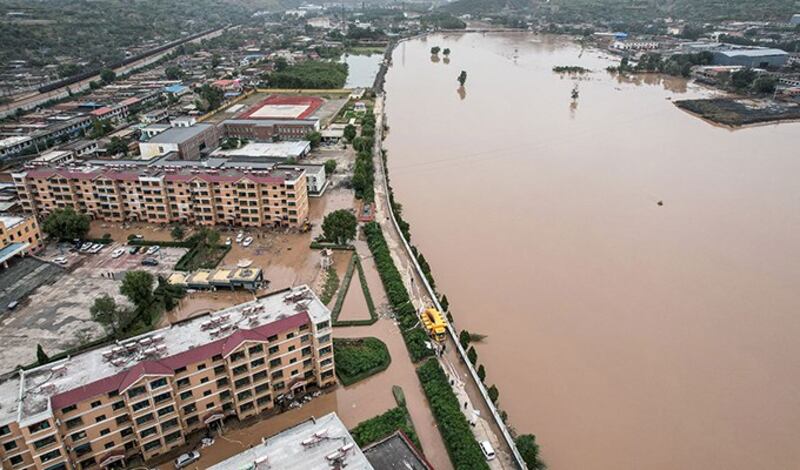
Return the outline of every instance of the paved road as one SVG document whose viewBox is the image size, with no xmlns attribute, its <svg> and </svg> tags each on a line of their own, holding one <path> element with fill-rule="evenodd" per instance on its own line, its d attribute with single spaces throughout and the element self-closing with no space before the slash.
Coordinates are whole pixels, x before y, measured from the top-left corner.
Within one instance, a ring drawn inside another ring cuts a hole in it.
<svg viewBox="0 0 800 470">
<path fill-rule="evenodd" d="M 491 418 L 491 414 L 481 396 L 466 367 L 455 352 L 456 347 L 448 337 L 445 348 L 447 352 L 438 359 L 443 368 L 454 383 L 454 390 L 460 402 L 467 404 L 462 410 L 468 419 L 473 418 L 476 410 L 480 415 L 473 430 L 478 441 L 489 440 L 499 457 L 489 464 L 493 470 L 518 468 L 514 462 L 509 448 L 496 425 Z M 384 176 L 383 161 L 381 157 L 383 130 L 383 114 L 384 98 L 380 95 L 376 100 L 374 110 L 376 116 L 375 143 L 374 153 L 378 161 L 375 182 L 376 221 L 380 223 L 395 262 L 404 278 L 404 282 L 411 295 L 416 308 L 432 305 L 432 301 L 425 288 L 417 272 L 412 268 L 413 264 L 403 244 L 401 236 L 390 218 L 389 209 L 388 190 Z"/>
</svg>

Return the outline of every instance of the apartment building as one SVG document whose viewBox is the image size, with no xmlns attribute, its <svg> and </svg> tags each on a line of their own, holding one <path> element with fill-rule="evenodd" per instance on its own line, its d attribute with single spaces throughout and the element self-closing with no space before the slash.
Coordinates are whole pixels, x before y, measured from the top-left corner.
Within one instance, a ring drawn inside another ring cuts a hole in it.
<svg viewBox="0 0 800 470">
<path fill-rule="evenodd" d="M 231 119 L 222 122 L 225 137 L 231 137 L 242 138 L 255 141 L 263 141 L 286 140 L 290 141 L 305 140 L 308 133 L 315 132 L 320 130 L 319 119 Z"/>
<path fill-rule="evenodd" d="M 23 210 L 38 215 L 45 215 L 57 208 L 71 207 L 96 219 L 113 222 L 138 221 L 164 224 L 174 222 L 192 223 L 211 226 L 216 225 L 300 227 L 308 220 L 308 194 L 305 170 L 298 168 L 255 170 L 244 168 L 218 169 L 203 169 L 195 167 L 129 167 L 122 165 L 118 167 L 110 166 L 94 166 L 67 168 L 31 168 L 12 174 Z"/>
<path fill-rule="evenodd" d="M 0 213 L 0 263 L 6 266 L 9 259 L 16 255 L 34 253 L 43 247 L 43 242 L 41 233 L 36 218 L 30 215 L 26 216 L 20 216 L 4 213 Z"/>
<path fill-rule="evenodd" d="M 87 351 L 57 362 L 9 374 L 0 379 L 0 456 L 3 468 L 49 470 L 124 468 L 131 458 L 138 455 L 147 460 L 184 444 L 188 434 L 218 425 L 225 420 L 246 418 L 284 406 L 299 395 L 335 384 L 330 312 L 306 285 L 283 291 L 210 314 L 184 321 L 163 329 Z"/>
</svg>

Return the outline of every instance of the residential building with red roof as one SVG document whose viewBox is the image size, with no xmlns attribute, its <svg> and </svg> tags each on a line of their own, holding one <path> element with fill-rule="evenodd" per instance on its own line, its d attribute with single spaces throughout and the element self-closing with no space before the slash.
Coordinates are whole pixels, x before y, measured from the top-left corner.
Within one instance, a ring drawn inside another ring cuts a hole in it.
<svg viewBox="0 0 800 470">
<path fill-rule="evenodd" d="M 123 465 L 137 454 L 146 460 L 185 444 L 187 434 L 203 431 L 230 419 L 243 419 L 281 407 L 299 395 L 335 384 L 330 312 L 307 286 L 300 286 L 121 341 L 104 345 L 52 363 L 0 377 L 0 455 L 2 467 L 44 470 L 107 468 L 111 464 Z"/>
</svg>

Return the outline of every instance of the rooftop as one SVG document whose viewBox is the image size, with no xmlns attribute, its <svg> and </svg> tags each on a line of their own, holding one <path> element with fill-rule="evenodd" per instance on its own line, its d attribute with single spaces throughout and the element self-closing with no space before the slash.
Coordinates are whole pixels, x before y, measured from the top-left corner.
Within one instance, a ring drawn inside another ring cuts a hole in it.
<svg viewBox="0 0 800 470">
<path fill-rule="evenodd" d="M 219 149 L 212 153 L 213 156 L 221 156 L 234 157 L 238 156 L 259 157 L 266 157 L 285 158 L 302 156 L 310 150 L 310 142 L 306 141 L 286 141 L 284 142 L 264 143 L 256 142 L 248 143 L 240 148 L 223 150 Z"/>
<path fill-rule="evenodd" d="M 433 468 L 404 434 L 400 430 L 364 449 L 363 451 L 367 459 L 376 469 L 385 470 L 433 470 Z"/>
<path fill-rule="evenodd" d="M 267 439 L 261 444 L 227 459 L 216 465 L 209 467 L 209 470 L 254 469 L 260 464 L 266 464 L 271 468 L 285 470 L 332 470 L 339 462 L 341 468 L 352 470 L 374 470 L 341 421 L 334 412 L 316 419 L 312 418 Z"/>
<path fill-rule="evenodd" d="M 0 425 L 17 420 L 23 427 L 52 416 L 53 411 L 89 398 L 116 390 L 123 391 L 144 375 L 171 375 L 175 369 L 217 354 L 228 355 L 243 341 L 265 341 L 268 336 L 297 327 L 309 321 L 317 323 L 330 319 L 330 312 L 307 286 L 299 286 L 182 322 L 132 338 L 105 345 L 68 358 L 19 373 L 11 373 L 0 379 Z"/>
<path fill-rule="evenodd" d="M 182 143 L 191 139 L 213 127 L 211 124 L 197 124 L 187 127 L 173 127 L 154 137 L 149 140 L 150 143 Z"/>
<path fill-rule="evenodd" d="M 8 229 L 24 221 L 23 217 L 16 216 L 8 214 L 0 214 L 0 222 Z"/>
<path fill-rule="evenodd" d="M 787 52 L 780 49 L 770 48 L 732 48 L 730 49 L 721 49 L 714 51 L 716 52 L 731 57 L 739 56 L 756 57 L 761 57 L 781 55 L 787 55 Z"/>
</svg>

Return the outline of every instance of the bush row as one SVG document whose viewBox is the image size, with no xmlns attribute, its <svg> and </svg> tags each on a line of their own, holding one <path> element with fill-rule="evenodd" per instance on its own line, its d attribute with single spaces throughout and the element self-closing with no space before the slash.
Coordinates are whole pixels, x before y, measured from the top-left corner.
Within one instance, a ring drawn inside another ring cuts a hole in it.
<svg viewBox="0 0 800 470">
<path fill-rule="evenodd" d="M 369 419 L 360 423 L 354 428 L 350 432 L 359 447 L 363 447 L 367 445 L 378 441 L 390 435 L 400 429 L 417 447 L 421 449 L 420 443 L 410 418 L 406 409 L 402 407 L 396 407 L 378 416 Z"/>
<path fill-rule="evenodd" d="M 444 372 L 436 360 L 430 359 L 417 369 L 417 373 L 431 408 L 449 455 L 451 462 L 456 470 L 472 470 L 489 469 L 488 465 L 469 424 L 461 409 L 461 404 L 454 393 Z"/>
<path fill-rule="evenodd" d="M 350 385 L 382 371 L 389 367 L 391 363 L 391 357 L 385 344 L 377 338 L 368 337 L 354 339 L 334 338 L 333 344 L 336 373 L 342 384 L 346 386 Z"/>
<path fill-rule="evenodd" d="M 349 263 L 335 303 L 331 313 L 333 326 L 341 327 L 352 326 L 366 326 L 374 324 L 378 319 L 373 300 L 368 287 L 358 255 L 354 252 Z M 370 316 L 370 319 L 346 320 L 338 320 L 344 301 L 349 289 L 355 269 L 358 269 L 359 277 L 367 305 Z"/>
<path fill-rule="evenodd" d="M 364 225 L 364 230 L 370 250 L 375 262 L 390 304 L 400 325 L 401 331 L 412 360 L 416 362 L 433 354 L 427 346 L 428 337 L 418 324 L 418 317 L 404 285 L 400 274 L 391 257 L 390 251 L 379 225 L 375 222 L 371 222 Z"/>
</svg>

